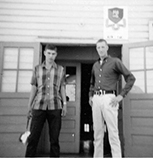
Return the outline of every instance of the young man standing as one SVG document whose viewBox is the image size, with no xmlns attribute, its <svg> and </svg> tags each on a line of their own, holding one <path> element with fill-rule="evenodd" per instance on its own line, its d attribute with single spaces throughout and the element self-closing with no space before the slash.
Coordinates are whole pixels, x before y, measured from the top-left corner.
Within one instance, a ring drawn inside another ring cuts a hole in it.
<svg viewBox="0 0 153 158">
<path fill-rule="evenodd" d="M 32 117 L 30 131 L 31 133 L 28 139 L 28 142 L 25 156 L 28 157 L 32 157 L 36 156 L 36 152 L 38 143 L 44 123 L 47 120 L 49 126 L 50 146 L 50 157 L 59 157 L 60 155 L 59 137 L 61 126 L 61 116 L 65 116 L 67 112 L 66 100 L 65 87 L 65 75 L 64 68 L 61 66 L 56 64 L 55 61 L 57 54 L 57 48 L 53 45 L 47 44 L 45 48 L 44 54 L 45 56 L 45 61 L 41 64 L 36 66 L 33 72 L 33 74 L 31 82 L 32 87 L 29 100 L 28 107 L 28 117 Z"/>
<path fill-rule="evenodd" d="M 103 145 L 104 131 L 105 127 L 104 126 L 104 122 L 106 122 L 106 126 L 107 126 L 110 145 L 111 147 L 112 157 L 120 158 L 122 157 L 121 153 L 121 149 L 119 137 L 118 126 L 118 109 L 119 103 L 131 89 L 135 81 L 135 77 L 133 75 L 123 64 L 118 58 L 113 58 L 109 56 L 108 55 L 108 48 L 109 48 L 106 40 L 102 39 L 100 39 L 96 44 L 96 49 L 98 53 L 99 57 L 99 60 L 95 62 L 92 69 L 90 86 L 89 99 L 89 104 L 91 105 L 92 109 L 93 117 L 94 139 L 94 157 L 103 157 Z M 118 96 L 114 95 L 116 94 L 116 88 L 117 82 L 119 79 L 120 75 L 123 75 L 126 82 L 126 84 L 119 95 Z"/>
</svg>

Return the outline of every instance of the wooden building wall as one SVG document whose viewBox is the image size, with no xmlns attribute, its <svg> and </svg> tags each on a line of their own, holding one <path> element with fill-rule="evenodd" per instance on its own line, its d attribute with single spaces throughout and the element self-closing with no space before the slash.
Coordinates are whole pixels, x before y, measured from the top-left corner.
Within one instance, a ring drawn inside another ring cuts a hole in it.
<svg viewBox="0 0 153 158">
<path fill-rule="evenodd" d="M 60 0 L 0 0 L 0 41 L 22 41 L 26 42 L 37 41 L 45 42 L 66 43 L 86 43 L 93 43 L 99 38 L 103 37 L 103 6 L 127 6 L 128 8 L 129 34 L 129 38 L 128 42 L 145 41 L 149 40 L 149 21 L 153 19 L 153 1 L 151 0 L 113 0 L 64 0 L 66 1 Z M 114 43 L 117 41 L 109 41 Z"/>
<path fill-rule="evenodd" d="M 48 42 L 64 44 L 94 44 L 97 39 L 103 37 L 103 6 L 128 6 L 129 40 L 126 42 L 132 42 L 149 41 L 149 21 L 153 19 L 153 0 L 93 0 L 0 0 L 0 42 Z M 27 104 L 29 95 L 23 97 L 17 95 L 19 94 L 10 95 L 9 99 L 4 94 L 0 94 L 0 156 L 24 156 L 23 152 L 25 147 L 21 145 L 17 142 L 18 136 L 20 132 L 24 131 L 25 125 L 25 118 L 26 110 L 25 108 Z M 118 43 L 115 41 L 109 41 L 109 43 Z M 2 56 L 2 52 L 0 52 L 1 58 Z M 1 62 L 0 66 L 2 66 Z"/>
</svg>

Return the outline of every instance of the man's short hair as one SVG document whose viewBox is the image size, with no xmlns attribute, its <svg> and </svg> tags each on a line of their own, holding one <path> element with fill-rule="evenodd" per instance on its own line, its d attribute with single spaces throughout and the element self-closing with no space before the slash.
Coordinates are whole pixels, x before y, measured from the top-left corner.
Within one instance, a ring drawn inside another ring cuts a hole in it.
<svg viewBox="0 0 153 158">
<path fill-rule="evenodd" d="M 47 49 L 51 50 L 55 50 L 57 53 L 57 47 L 55 45 L 51 44 L 46 44 L 45 48 L 45 52 Z"/>
<path fill-rule="evenodd" d="M 106 44 L 107 45 L 108 45 L 107 41 L 104 39 L 99 39 L 96 44 L 101 42 L 105 42 Z"/>
</svg>

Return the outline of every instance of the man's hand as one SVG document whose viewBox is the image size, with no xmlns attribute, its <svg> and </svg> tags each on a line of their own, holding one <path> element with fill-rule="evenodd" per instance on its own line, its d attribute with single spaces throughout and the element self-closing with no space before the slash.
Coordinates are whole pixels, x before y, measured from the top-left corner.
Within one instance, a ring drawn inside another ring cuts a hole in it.
<svg viewBox="0 0 153 158">
<path fill-rule="evenodd" d="M 66 116 L 67 112 L 67 105 L 65 105 L 67 104 L 63 105 L 61 116 Z"/>
<path fill-rule="evenodd" d="M 29 120 L 32 116 L 32 112 L 31 108 L 28 112 L 27 117 Z"/>
<path fill-rule="evenodd" d="M 93 104 L 92 97 L 89 97 L 89 103 L 91 107 Z"/>
<path fill-rule="evenodd" d="M 123 96 L 119 95 L 113 98 L 112 99 L 110 103 L 112 107 L 116 107 L 118 104 L 123 98 Z"/>
</svg>

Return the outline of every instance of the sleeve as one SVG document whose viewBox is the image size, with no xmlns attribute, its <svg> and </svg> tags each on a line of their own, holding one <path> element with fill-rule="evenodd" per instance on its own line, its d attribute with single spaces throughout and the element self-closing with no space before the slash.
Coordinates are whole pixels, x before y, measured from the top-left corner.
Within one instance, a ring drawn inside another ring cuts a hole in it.
<svg viewBox="0 0 153 158">
<path fill-rule="evenodd" d="M 119 72 L 121 74 L 124 76 L 124 79 L 126 83 L 122 90 L 120 94 L 121 95 L 124 97 L 126 96 L 129 91 L 130 91 L 134 84 L 135 80 L 136 80 L 134 76 L 124 65 L 118 58 L 116 64 L 116 65 Z"/>
<path fill-rule="evenodd" d="M 35 67 L 33 70 L 33 72 L 31 80 L 31 85 L 33 85 L 37 87 L 38 86 L 37 81 L 37 73 L 38 67 Z"/>
</svg>

